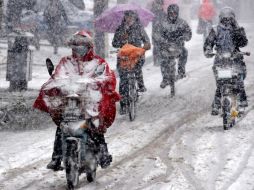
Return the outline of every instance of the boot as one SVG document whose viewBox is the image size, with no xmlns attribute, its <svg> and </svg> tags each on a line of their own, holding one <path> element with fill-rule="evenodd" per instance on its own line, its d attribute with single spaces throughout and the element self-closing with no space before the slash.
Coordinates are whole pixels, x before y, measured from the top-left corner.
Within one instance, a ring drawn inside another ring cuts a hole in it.
<svg viewBox="0 0 254 190">
<path fill-rule="evenodd" d="M 247 96 L 244 88 L 243 87 L 240 91 L 240 102 L 239 106 L 242 107 L 248 107 L 248 105 Z"/>
<path fill-rule="evenodd" d="M 216 93 L 214 99 L 213 103 L 212 104 L 212 108 L 211 115 L 215 116 L 219 114 L 221 107 L 221 98 L 218 93 Z"/>
<path fill-rule="evenodd" d="M 180 73 L 176 76 L 176 80 L 178 80 L 182 79 L 186 77 L 186 74 L 184 73 Z"/>
<path fill-rule="evenodd" d="M 213 107 L 211 113 L 211 115 L 216 116 L 219 114 L 219 109 L 217 107 Z"/>
<path fill-rule="evenodd" d="M 99 160 L 101 168 L 103 168 L 103 169 L 108 167 L 112 161 L 112 155 L 110 155 L 107 148 L 107 144 L 102 143 L 101 145 L 100 143 L 100 160 Z"/>
<path fill-rule="evenodd" d="M 61 160 L 57 159 L 53 160 L 51 160 L 51 162 L 47 165 L 47 169 L 51 169 L 55 171 L 59 171 L 64 169 L 63 168 L 61 165 Z"/>
<path fill-rule="evenodd" d="M 146 92 L 148 90 L 144 87 L 146 86 L 142 86 L 138 88 L 137 91 L 140 92 Z"/>
<path fill-rule="evenodd" d="M 120 109 L 119 114 L 121 115 L 125 115 L 127 112 L 127 107 L 125 103 L 120 102 Z"/>
<path fill-rule="evenodd" d="M 217 104 L 214 102 L 212 106 L 212 108 L 211 115 L 216 116 L 218 115 L 220 110 L 221 106 Z"/>
<path fill-rule="evenodd" d="M 160 88 L 164 89 L 167 85 L 169 85 L 167 81 L 163 80 L 160 85 Z"/>
<path fill-rule="evenodd" d="M 175 85 L 173 84 L 169 85 L 171 86 L 171 97 L 174 97 L 175 95 Z"/>
</svg>

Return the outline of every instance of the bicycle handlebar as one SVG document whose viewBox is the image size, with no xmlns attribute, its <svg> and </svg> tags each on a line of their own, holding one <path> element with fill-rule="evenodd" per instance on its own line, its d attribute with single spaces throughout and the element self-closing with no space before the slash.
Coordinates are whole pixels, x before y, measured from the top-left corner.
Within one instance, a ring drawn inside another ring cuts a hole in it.
<svg viewBox="0 0 254 190">
<path fill-rule="evenodd" d="M 234 54 L 246 56 L 250 56 L 252 54 L 249 52 L 238 52 Z M 207 55 L 211 56 L 212 57 L 216 55 L 218 53 L 208 53 Z"/>
</svg>

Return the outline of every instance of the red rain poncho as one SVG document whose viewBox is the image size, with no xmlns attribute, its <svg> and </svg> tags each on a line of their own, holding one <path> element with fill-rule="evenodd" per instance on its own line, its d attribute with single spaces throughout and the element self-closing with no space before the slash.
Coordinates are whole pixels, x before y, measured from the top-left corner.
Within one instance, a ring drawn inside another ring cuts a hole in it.
<svg viewBox="0 0 254 190">
<path fill-rule="evenodd" d="M 87 106 L 86 111 L 91 117 L 95 117 L 99 118 L 99 132 L 106 132 L 106 129 L 111 126 L 115 118 L 116 112 L 116 107 L 115 103 L 120 99 L 119 93 L 115 92 L 116 83 L 116 79 L 113 71 L 111 71 L 107 63 L 103 59 L 98 56 L 94 55 L 92 51 L 80 60 L 72 56 L 62 58 L 60 62 L 57 66 L 54 73 L 50 79 L 43 85 L 37 98 L 33 106 L 35 108 L 48 113 L 53 117 L 59 115 L 62 110 L 58 108 L 58 104 L 61 108 L 61 99 L 57 99 L 57 97 L 62 97 L 67 95 L 72 92 L 78 93 L 79 89 L 75 87 L 75 81 L 80 80 L 91 81 L 91 85 L 88 85 L 86 90 L 91 92 L 91 98 L 90 102 Z M 98 66 L 103 66 L 105 69 L 103 73 L 99 76 L 95 76 L 95 71 Z M 59 87 L 59 80 L 63 82 L 60 84 L 64 84 L 64 87 Z"/>
</svg>

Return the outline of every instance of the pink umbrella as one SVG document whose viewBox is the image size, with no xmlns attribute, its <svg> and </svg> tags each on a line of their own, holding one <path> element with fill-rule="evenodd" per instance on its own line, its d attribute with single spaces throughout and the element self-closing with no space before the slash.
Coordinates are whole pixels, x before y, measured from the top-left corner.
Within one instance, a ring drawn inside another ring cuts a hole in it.
<svg viewBox="0 0 254 190">
<path fill-rule="evenodd" d="M 114 7 L 106 10 L 98 17 L 95 20 L 95 28 L 100 31 L 103 32 L 109 32 L 114 33 L 117 28 L 121 23 L 124 15 L 124 12 L 128 10 L 131 10 L 137 13 L 143 26 L 147 26 L 149 22 L 153 20 L 154 16 L 154 14 L 150 11 L 135 4 L 119 4 Z"/>
</svg>

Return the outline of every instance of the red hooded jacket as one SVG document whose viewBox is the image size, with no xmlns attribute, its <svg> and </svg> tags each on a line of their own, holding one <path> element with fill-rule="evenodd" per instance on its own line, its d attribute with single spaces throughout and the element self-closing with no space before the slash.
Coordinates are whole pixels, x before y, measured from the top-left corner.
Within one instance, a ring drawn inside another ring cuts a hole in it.
<svg viewBox="0 0 254 190">
<path fill-rule="evenodd" d="M 57 84 L 58 79 L 64 79 L 65 88 L 68 92 L 68 89 L 76 90 L 74 81 L 81 79 L 91 79 L 93 84 L 88 90 L 91 90 L 97 92 L 97 94 L 91 96 L 97 96 L 99 93 L 99 99 L 93 101 L 95 102 L 89 109 L 94 111 L 93 116 L 98 117 L 100 122 L 98 128 L 100 132 L 106 132 L 106 129 L 111 126 L 114 121 L 116 113 L 116 107 L 115 103 L 120 100 L 119 94 L 115 91 L 116 85 L 116 80 L 114 72 L 111 70 L 105 60 L 94 54 L 91 50 L 86 56 L 80 59 L 74 56 L 63 57 L 60 62 L 57 66 L 54 73 L 51 77 L 42 87 L 40 91 L 39 95 L 34 103 L 33 107 L 42 111 L 49 113 L 53 117 L 61 114 L 61 110 L 56 106 L 52 104 L 56 104 L 57 97 L 59 97 L 67 95 L 65 89 L 63 88 L 60 89 L 56 84 Z M 98 66 L 103 66 L 104 70 L 102 74 L 97 77 L 95 75 L 95 71 Z M 66 76 L 68 80 L 65 80 Z M 59 104 L 61 106 L 61 100 Z"/>
<path fill-rule="evenodd" d="M 200 18 L 206 21 L 212 21 L 216 14 L 215 8 L 213 4 L 210 0 L 203 0 L 203 3 L 201 5 L 199 9 L 199 13 L 198 14 L 199 18 Z"/>
</svg>

